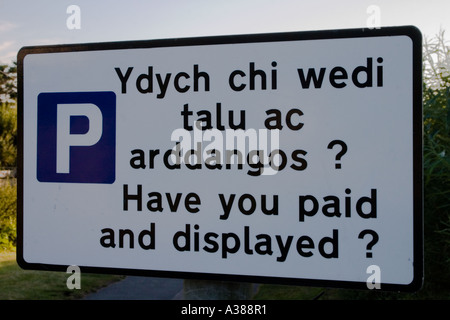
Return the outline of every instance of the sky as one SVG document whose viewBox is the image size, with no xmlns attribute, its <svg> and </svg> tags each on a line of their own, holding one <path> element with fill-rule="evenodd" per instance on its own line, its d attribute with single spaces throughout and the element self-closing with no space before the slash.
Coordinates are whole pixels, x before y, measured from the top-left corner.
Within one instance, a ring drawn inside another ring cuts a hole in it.
<svg viewBox="0 0 450 320">
<path fill-rule="evenodd" d="M 411 25 L 418 27 L 424 36 L 430 38 L 438 34 L 441 29 L 450 33 L 450 0 L 307 0 L 129 0 L 125 1 L 113 0 L 0 0 L 0 64 L 8 64 L 16 60 L 17 52 L 21 47 L 38 45 L 160 39 L 222 35 L 266 33 L 293 31 L 301 31 Z M 70 10 L 74 4 L 80 11 Z"/>
</svg>

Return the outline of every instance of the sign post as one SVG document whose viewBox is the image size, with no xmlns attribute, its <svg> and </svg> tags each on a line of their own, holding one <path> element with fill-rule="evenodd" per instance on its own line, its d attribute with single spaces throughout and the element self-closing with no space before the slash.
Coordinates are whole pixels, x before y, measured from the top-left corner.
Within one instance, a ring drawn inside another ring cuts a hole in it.
<svg viewBox="0 0 450 320">
<path fill-rule="evenodd" d="M 35 47 L 24 47 L 18 55 L 19 85 L 20 165 L 19 169 L 18 262 L 25 269 L 65 270 L 69 264 L 80 266 L 82 272 L 100 272 L 245 282 L 269 282 L 304 285 L 412 291 L 420 289 L 423 274 L 422 217 L 422 193 L 421 34 L 413 26 L 369 30 L 363 29 L 214 37 Z"/>
</svg>

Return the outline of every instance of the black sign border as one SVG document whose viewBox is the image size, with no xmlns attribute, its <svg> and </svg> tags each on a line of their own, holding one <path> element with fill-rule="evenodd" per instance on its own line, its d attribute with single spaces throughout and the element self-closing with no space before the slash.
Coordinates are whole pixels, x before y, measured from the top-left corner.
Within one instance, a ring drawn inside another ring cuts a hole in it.
<svg viewBox="0 0 450 320">
<path fill-rule="evenodd" d="M 412 39 L 413 47 L 413 84 L 413 190 L 414 202 L 413 206 L 414 262 L 414 273 L 412 282 L 405 285 L 401 284 L 381 283 L 381 291 L 400 291 L 413 292 L 418 290 L 422 287 L 424 270 L 423 235 L 423 127 L 422 114 L 422 35 L 419 29 L 413 26 L 394 27 L 330 30 L 238 35 L 151 40 L 75 44 L 37 46 L 23 47 L 18 53 L 17 59 L 18 65 L 18 135 L 17 206 L 17 262 L 22 269 L 33 270 L 66 271 L 68 266 L 62 265 L 31 263 L 26 262 L 23 256 L 23 244 L 24 238 L 23 221 L 24 217 L 23 206 L 23 167 L 24 143 L 23 139 L 24 93 L 24 60 L 27 55 L 31 54 L 109 50 L 208 45 L 229 44 L 281 42 L 288 41 L 370 37 L 407 36 Z M 257 283 L 267 283 L 322 287 L 329 287 L 359 289 L 368 289 L 366 282 L 314 279 L 273 277 L 244 275 L 183 272 L 83 266 L 79 266 L 82 273 L 90 273 L 113 274 L 192 279 L 218 280 Z"/>
</svg>

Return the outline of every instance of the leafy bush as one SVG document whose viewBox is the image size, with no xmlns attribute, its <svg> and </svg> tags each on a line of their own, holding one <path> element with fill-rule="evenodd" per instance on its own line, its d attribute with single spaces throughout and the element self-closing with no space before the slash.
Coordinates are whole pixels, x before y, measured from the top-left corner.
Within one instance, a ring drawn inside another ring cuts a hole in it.
<svg viewBox="0 0 450 320">
<path fill-rule="evenodd" d="M 16 218 L 17 204 L 16 206 L 17 192 L 15 180 L 7 180 L 1 181 L 0 190 L 0 249 L 10 249 L 16 246 Z"/>
<path fill-rule="evenodd" d="M 444 40 L 444 31 L 431 40 L 425 40 L 424 51 L 424 84 L 423 93 L 424 101 L 423 105 L 424 137 L 424 200 L 425 270 L 425 288 L 432 286 L 436 290 L 450 288 L 450 51 Z"/>
<path fill-rule="evenodd" d="M 14 169 L 17 164 L 17 110 L 15 102 L 17 95 L 17 67 L 15 63 L 12 66 L 0 65 L 0 169 Z M 15 179 L 0 179 L 0 249 L 10 249 L 16 245 L 16 202 L 17 196 Z"/>
<path fill-rule="evenodd" d="M 17 147 L 17 110 L 14 104 L 7 103 L 0 103 L 0 167 L 16 167 Z"/>
</svg>

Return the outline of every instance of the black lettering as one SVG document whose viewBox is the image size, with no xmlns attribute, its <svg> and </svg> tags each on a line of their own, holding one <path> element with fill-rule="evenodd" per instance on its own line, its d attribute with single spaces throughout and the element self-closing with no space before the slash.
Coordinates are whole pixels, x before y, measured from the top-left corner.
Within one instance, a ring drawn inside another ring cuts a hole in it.
<svg viewBox="0 0 450 320">
<path fill-rule="evenodd" d="M 131 230 L 127 229 L 119 229 L 119 248 L 123 248 L 124 246 L 124 239 L 125 235 L 128 235 L 129 241 L 129 248 L 134 248 L 134 234 Z"/>
<path fill-rule="evenodd" d="M 313 81 L 315 89 L 316 88 L 321 88 L 326 68 L 321 68 L 318 77 L 316 74 L 316 70 L 313 68 L 309 68 L 306 77 L 305 76 L 303 70 L 304 69 L 297 69 L 302 88 L 310 88 L 311 83 L 311 79 Z"/>
<path fill-rule="evenodd" d="M 222 236 L 222 259 L 226 259 L 228 254 L 230 253 L 234 254 L 235 253 L 239 250 L 240 246 L 240 242 L 239 238 L 236 234 L 232 233 L 223 233 Z M 229 239 L 233 239 L 234 244 L 231 248 L 229 245 Z"/>
<path fill-rule="evenodd" d="M 137 194 L 131 195 L 128 192 L 128 185 L 126 184 L 124 185 L 123 186 L 123 209 L 124 211 L 128 211 L 128 201 L 132 200 L 136 200 L 137 202 L 137 211 L 142 211 L 142 185 L 137 185 Z"/>
<path fill-rule="evenodd" d="M 185 104 L 183 107 L 183 111 L 181 111 L 181 115 L 183 116 L 183 127 L 185 130 L 192 131 L 193 129 L 194 128 L 187 123 L 189 123 L 189 119 L 188 119 L 190 115 L 193 115 L 193 112 L 189 110 L 189 108 L 188 104 Z"/>
<path fill-rule="evenodd" d="M 176 200 L 172 200 L 172 197 L 170 193 L 166 193 L 166 196 L 171 212 L 176 212 L 178 208 L 181 198 L 182 194 L 181 193 L 177 193 L 175 199 Z"/>
<path fill-rule="evenodd" d="M 334 196 L 325 196 L 327 197 L 323 197 L 324 201 L 328 201 L 329 203 L 323 205 L 322 210 L 323 214 L 328 217 L 339 217 L 341 216 L 340 207 L 340 202 L 338 197 Z"/>
<path fill-rule="evenodd" d="M 264 214 L 269 215 L 278 215 L 278 195 L 273 195 L 273 205 L 271 209 L 269 209 L 267 208 L 267 204 L 266 195 L 262 195 L 261 198 L 261 209 Z"/>
<path fill-rule="evenodd" d="M 254 171 L 248 170 L 247 173 L 248 174 L 252 176 L 257 176 L 261 175 L 264 165 L 261 159 L 263 156 L 264 151 L 262 150 L 251 150 L 248 154 L 247 156 L 247 160 L 248 164 L 251 168 L 256 169 L 258 169 Z M 257 161 L 252 160 L 255 156 L 257 157 Z"/>
<path fill-rule="evenodd" d="M 320 253 L 323 257 L 328 259 L 333 258 L 338 258 L 338 230 L 334 229 L 333 230 L 333 236 L 331 237 L 324 237 L 319 243 L 318 248 Z M 331 246 L 331 251 L 327 252 L 325 248 L 326 244 L 330 244 Z"/>
<path fill-rule="evenodd" d="M 278 89 L 277 88 L 277 71 L 278 70 L 274 69 L 271 71 L 272 75 L 272 87 L 270 87 L 274 90 Z M 271 65 L 274 67 L 278 66 L 277 65 L 276 61 L 273 61 Z"/>
<path fill-rule="evenodd" d="M 153 91 L 153 68 L 154 67 L 150 66 L 148 68 L 148 74 L 143 74 L 139 75 L 136 81 L 136 87 L 140 93 L 152 93 Z M 142 85 L 142 82 L 143 80 L 147 80 L 147 86 L 145 89 Z"/>
<path fill-rule="evenodd" d="M 291 120 L 293 114 L 298 114 L 299 116 L 299 117 L 303 115 L 303 113 L 301 110 L 297 109 L 292 109 L 288 111 L 286 118 L 286 125 L 292 130 L 300 130 L 303 126 L 304 124 L 301 122 L 300 121 L 297 125 L 293 125 L 292 120 L 292 118 Z"/>
<path fill-rule="evenodd" d="M 356 210 L 359 216 L 366 219 L 371 218 L 376 218 L 377 216 L 377 190 L 375 189 L 371 189 L 371 196 L 369 197 L 363 197 L 358 200 L 356 206 Z M 368 203 L 370 210 L 366 213 L 364 212 L 363 207 L 364 203 Z"/>
<path fill-rule="evenodd" d="M 277 149 L 273 151 L 272 151 L 269 156 L 269 163 L 272 169 L 276 170 L 277 171 L 282 171 L 285 167 L 287 164 L 287 157 L 284 151 L 280 150 L 281 149 Z M 276 155 L 279 155 L 281 159 L 281 161 L 279 165 L 276 165 L 274 159 Z"/>
<path fill-rule="evenodd" d="M 298 253 L 302 256 L 305 257 L 310 257 L 314 254 L 310 251 L 306 251 L 303 249 L 314 249 L 314 243 L 312 239 L 310 237 L 306 236 L 301 236 L 297 241 L 297 245 L 296 245 Z"/>
<path fill-rule="evenodd" d="M 147 207 L 149 211 L 156 212 L 161 212 L 163 211 L 162 202 L 162 197 L 160 193 L 158 192 L 152 192 L 147 194 L 150 200 L 147 203 Z"/>
<path fill-rule="evenodd" d="M 243 194 L 239 199 L 238 203 L 238 207 L 242 214 L 249 215 L 253 214 L 256 208 L 256 201 L 254 197 L 252 195 L 248 194 Z M 244 202 L 247 198 L 250 202 L 250 206 L 248 210 L 244 206 Z"/>
<path fill-rule="evenodd" d="M 149 150 L 149 169 L 154 169 L 154 159 L 160 152 L 159 148 L 154 150 Z"/>
<path fill-rule="evenodd" d="M 231 165 L 232 161 L 231 162 L 232 156 L 236 155 L 237 157 L 238 170 L 243 168 L 243 157 L 242 152 L 236 149 L 232 149 L 234 150 L 226 150 L 226 169 L 231 169 Z"/>
<path fill-rule="evenodd" d="M 284 245 L 282 239 L 280 235 L 276 235 L 276 239 L 280 250 L 281 256 L 277 257 L 277 261 L 282 262 L 284 262 L 285 261 L 290 248 L 291 244 L 293 240 L 293 236 L 288 236 L 285 244 L 284 242 Z"/>
<path fill-rule="evenodd" d="M 255 70 L 255 64 L 256 63 L 252 62 L 250 64 L 250 76 L 249 74 L 250 80 L 250 90 L 255 90 L 255 77 L 258 76 L 260 77 L 261 81 L 261 90 L 266 90 L 266 75 L 264 71 L 262 70 Z"/>
<path fill-rule="evenodd" d="M 300 171 L 305 170 L 307 167 L 307 160 L 300 156 L 301 155 L 305 156 L 307 153 L 306 151 L 302 150 L 294 150 L 292 153 L 292 159 L 300 164 L 301 165 L 297 165 L 293 163 L 290 167 L 295 170 Z"/>
<path fill-rule="evenodd" d="M 240 70 L 235 70 L 230 74 L 229 81 L 229 85 L 232 90 L 237 91 L 241 91 L 245 89 L 246 85 L 247 84 L 242 83 L 238 86 L 236 85 L 234 80 L 237 74 L 238 76 L 244 77 L 246 76 L 244 72 Z"/>
<path fill-rule="evenodd" d="M 155 249 L 155 223 L 151 223 L 150 225 L 150 229 L 148 230 L 144 230 L 140 232 L 138 238 L 138 242 L 141 248 L 145 250 L 154 249 Z M 145 243 L 144 238 L 149 236 L 149 240 L 148 244 Z"/>
<path fill-rule="evenodd" d="M 222 125 L 221 120 L 221 103 L 216 103 L 216 128 L 219 130 L 225 130 L 225 127 Z"/>
<path fill-rule="evenodd" d="M 377 85 L 378 87 L 382 87 L 383 85 L 383 66 L 377 66 Z M 383 58 L 381 57 L 380 56 L 377 60 L 377 62 L 381 63 L 383 62 Z"/>
<path fill-rule="evenodd" d="M 213 238 L 217 239 L 219 235 L 217 233 L 211 232 L 209 232 L 205 234 L 204 238 L 205 242 L 209 245 L 211 245 L 211 247 L 209 247 L 205 245 L 203 248 L 205 251 L 212 253 L 216 252 L 219 250 L 219 246 L 217 242 L 211 239 Z"/>
<path fill-rule="evenodd" d="M 256 252 L 261 255 L 266 255 L 264 254 L 272 255 L 273 253 L 272 249 L 271 248 L 271 238 L 269 235 L 265 234 L 260 234 L 256 236 L 257 241 L 258 240 L 262 239 L 264 241 L 260 241 L 255 244 L 255 252 Z"/>
<path fill-rule="evenodd" d="M 103 247 L 107 248 L 110 247 L 114 248 L 116 246 L 114 238 L 114 230 L 109 228 L 105 228 L 101 230 L 102 234 L 108 233 L 100 238 L 100 243 Z"/>
<path fill-rule="evenodd" d="M 124 94 L 126 93 L 127 89 L 126 85 L 129 78 L 133 69 L 133 67 L 129 67 L 126 72 L 125 77 L 123 74 L 120 68 L 116 67 L 115 70 L 121 82 L 121 93 Z"/>
<path fill-rule="evenodd" d="M 133 156 L 130 160 L 130 166 L 135 169 L 144 169 L 146 168 L 145 161 L 145 154 L 143 150 L 137 149 L 135 149 L 131 151 L 131 153 L 134 157 Z"/>
<path fill-rule="evenodd" d="M 220 151 L 215 149 L 211 149 L 213 150 L 208 150 L 206 151 L 207 155 L 212 155 L 212 156 L 205 159 L 205 166 L 209 169 L 222 169 L 222 165 L 220 164 L 221 158 Z"/>
<path fill-rule="evenodd" d="M 310 217 L 315 215 L 318 211 L 319 204 L 317 200 L 314 196 L 310 195 L 305 195 L 307 196 L 299 196 L 299 221 L 303 223 L 305 215 Z M 308 201 L 310 201 L 313 207 L 309 210 L 307 210 L 305 206 Z"/>
<path fill-rule="evenodd" d="M 236 125 L 234 122 L 234 112 L 233 110 L 229 110 L 229 126 L 230 128 L 235 130 L 240 129 L 245 130 L 245 110 L 240 110 L 240 120 L 239 124 Z"/>
<path fill-rule="evenodd" d="M 160 74 L 156 74 L 156 78 L 160 89 L 160 93 L 158 95 L 157 93 L 157 98 L 161 99 L 164 98 L 165 95 L 168 87 L 171 75 L 171 73 L 167 73 L 163 82 L 161 75 Z"/>
<path fill-rule="evenodd" d="M 352 80 L 355 85 L 359 88 L 372 87 L 372 58 L 367 58 L 367 66 L 359 66 L 355 68 L 352 74 Z M 359 74 L 361 73 L 366 73 L 366 80 L 362 82 L 359 79 Z"/>
<path fill-rule="evenodd" d="M 190 251 L 190 225 L 186 223 L 185 230 L 186 231 L 179 231 L 174 235 L 173 240 L 173 244 L 175 248 L 179 251 Z M 179 240 L 184 238 L 184 244 L 180 245 Z"/>
<path fill-rule="evenodd" d="M 250 235 L 249 226 L 245 226 L 244 229 L 244 245 L 245 243 L 244 252 L 247 254 L 253 254 L 253 250 L 250 247 Z"/>
<path fill-rule="evenodd" d="M 200 118 L 196 121 L 201 121 L 205 124 L 202 124 L 201 129 L 202 131 L 212 129 L 211 118 L 211 114 L 209 111 L 205 110 L 201 110 L 196 114 L 199 116 L 203 115 L 206 117 L 202 118 Z"/>
<path fill-rule="evenodd" d="M 219 198 L 221 203 L 224 214 L 219 217 L 222 220 L 227 220 L 231 211 L 232 206 L 236 195 L 235 194 L 231 194 L 227 203 L 226 201 L 223 194 L 219 194 Z"/>
<path fill-rule="evenodd" d="M 186 79 L 188 79 L 190 78 L 189 74 L 188 74 L 184 72 L 181 72 L 177 74 L 174 79 L 174 86 L 177 91 L 182 93 L 186 92 L 190 89 L 190 85 L 186 85 L 183 87 L 180 86 L 180 78 L 183 77 Z"/>
<path fill-rule="evenodd" d="M 336 82 L 336 80 L 344 80 L 348 79 L 348 76 L 346 70 L 342 67 L 338 66 L 334 68 L 333 68 L 330 73 L 329 80 L 332 86 L 336 88 L 343 88 L 347 85 L 346 84 L 345 82 Z"/>
<path fill-rule="evenodd" d="M 190 193 L 186 195 L 185 200 L 185 207 L 188 212 L 193 213 L 197 213 L 200 209 L 197 207 L 192 207 L 201 205 L 201 201 L 199 197 L 196 193 Z"/>
<path fill-rule="evenodd" d="M 283 128 L 282 123 L 282 115 L 280 110 L 276 109 L 269 109 L 271 110 L 267 110 L 266 113 L 267 115 L 272 114 L 274 114 L 274 116 L 270 117 L 265 120 L 265 127 L 270 130 L 274 129 L 278 129 L 280 130 Z M 273 124 L 271 123 L 274 122 Z"/>
<path fill-rule="evenodd" d="M 171 169 L 169 170 L 180 169 L 181 168 L 181 164 L 180 166 L 181 160 L 180 155 L 179 144 L 177 144 L 177 150 L 170 149 L 166 151 L 163 157 L 163 161 L 166 168 Z M 169 160 L 169 159 L 172 155 L 176 157 L 176 159 L 175 164 L 170 163 Z"/>
<path fill-rule="evenodd" d="M 210 91 L 210 79 L 208 73 L 201 71 L 199 73 L 199 69 L 198 65 L 194 65 L 194 90 L 195 92 L 199 91 L 199 79 L 202 78 L 204 79 L 204 91 Z"/>
</svg>

